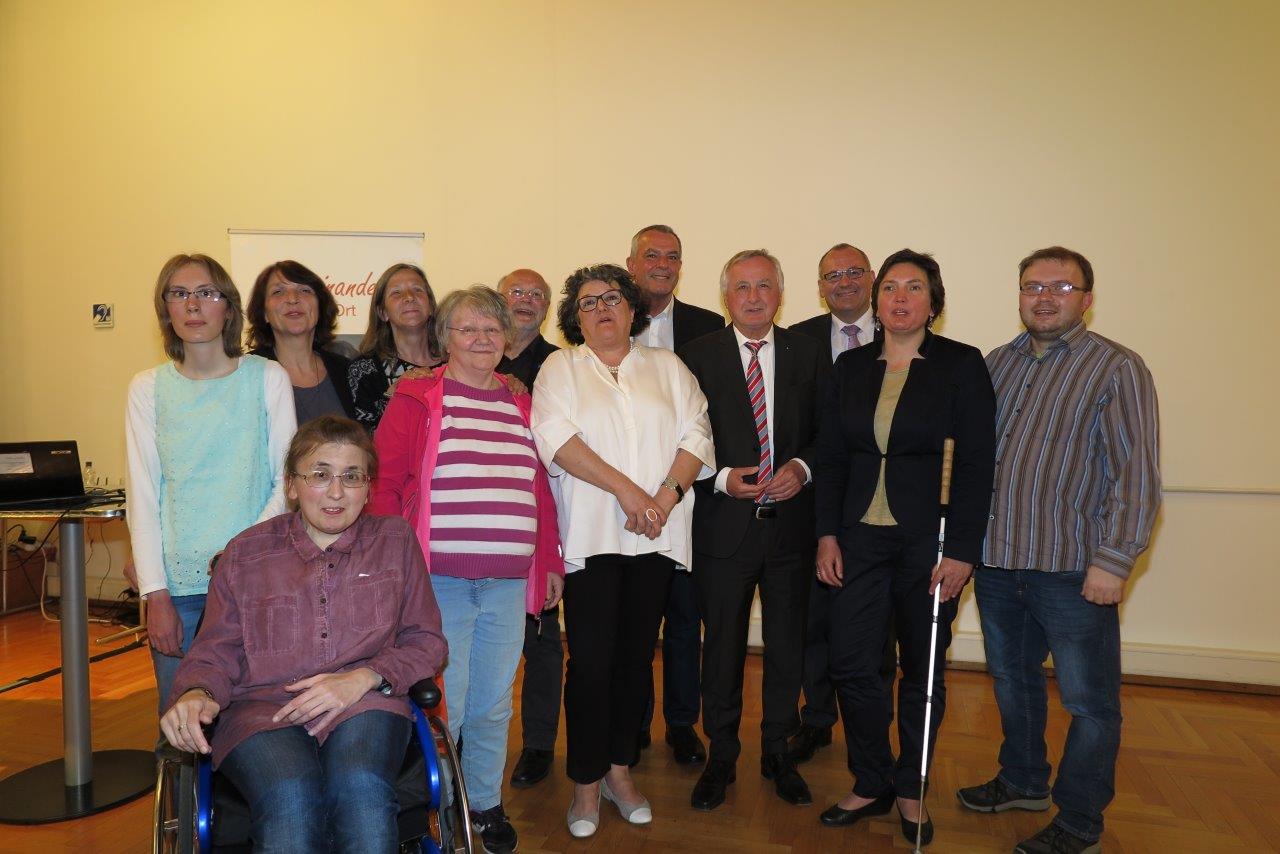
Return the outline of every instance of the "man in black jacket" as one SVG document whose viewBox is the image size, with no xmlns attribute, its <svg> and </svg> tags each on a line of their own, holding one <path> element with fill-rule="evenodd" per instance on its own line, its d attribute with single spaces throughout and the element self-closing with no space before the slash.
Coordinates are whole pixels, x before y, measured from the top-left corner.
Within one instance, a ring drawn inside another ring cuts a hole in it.
<svg viewBox="0 0 1280 854">
<path fill-rule="evenodd" d="M 662 626 L 663 686 L 663 711 L 667 729 L 666 738 L 679 764 L 699 764 L 705 761 L 706 752 L 694 729 L 699 717 L 700 664 L 700 619 L 689 573 L 676 573 L 671 586 Z M 705 309 L 684 303 L 674 298 L 682 264 L 682 243 L 671 226 L 656 224 L 642 228 L 633 236 L 627 268 L 647 298 L 650 324 L 635 340 L 637 344 L 675 350 L 696 338 L 724 327 L 723 316 Z M 654 712 L 651 698 L 638 738 L 642 750 L 650 743 L 649 726 Z"/>
<path fill-rule="evenodd" d="M 876 334 L 870 303 L 875 272 L 865 251 L 844 242 L 832 246 L 819 260 L 818 290 L 829 311 L 791 326 L 790 330 L 812 337 L 833 362 L 843 352 L 872 342 Z M 815 578 L 811 584 L 805 639 L 803 685 L 805 702 L 801 709 L 801 727 L 789 744 L 790 757 L 798 764 L 808 761 L 818 749 L 831 744 L 832 729 L 838 718 L 836 698 L 828 674 L 828 633 L 831 589 Z M 891 628 L 882 674 L 888 688 L 891 692 L 897 665 L 895 639 Z"/>
<path fill-rule="evenodd" d="M 691 796 L 692 807 L 709 811 L 724 801 L 741 747 L 738 734 L 742 711 L 742 688 L 750 614 L 755 591 L 759 587 L 764 614 L 764 665 L 761 774 L 774 780 L 778 795 L 792 804 L 811 804 L 810 791 L 787 754 L 787 736 L 797 728 L 804 619 L 816 544 L 812 488 L 812 458 L 821 388 L 829 371 L 829 358 L 811 339 L 773 326 L 784 282 L 778 260 L 762 249 L 735 254 L 723 268 L 720 287 L 734 325 L 685 345 L 680 353 L 706 394 L 720 472 L 695 484 L 693 577 L 705 626 L 703 665 L 703 725 L 710 742 L 709 761 Z"/>
<path fill-rule="evenodd" d="M 564 660 L 558 605 L 542 612 L 539 620 L 527 615 L 523 653 L 525 663 L 521 696 L 522 751 L 509 779 L 514 788 L 529 788 L 547 777 L 552 763 L 559 721 Z M 550 305 L 550 290 L 544 278 L 534 270 L 522 268 L 512 271 L 498 281 L 498 289 L 510 308 L 515 326 L 515 338 L 507 348 L 497 370 L 518 377 L 531 391 L 542 362 L 559 348 L 547 341 L 539 331 Z"/>
</svg>

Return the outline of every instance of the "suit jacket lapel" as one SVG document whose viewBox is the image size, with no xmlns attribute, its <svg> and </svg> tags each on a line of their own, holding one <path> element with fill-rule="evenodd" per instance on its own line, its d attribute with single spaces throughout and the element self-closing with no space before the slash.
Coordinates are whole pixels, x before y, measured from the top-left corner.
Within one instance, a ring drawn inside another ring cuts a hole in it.
<svg viewBox="0 0 1280 854">
<path fill-rule="evenodd" d="M 743 436 L 758 448 L 754 427 L 754 421 L 749 401 L 746 378 L 741 357 L 738 352 L 738 343 L 732 325 L 719 332 L 720 360 L 723 366 L 722 384 L 718 384 L 718 392 L 732 406 L 738 410 L 738 414 L 732 421 L 743 424 Z M 717 392 L 713 391 L 708 397 L 716 396 Z M 725 441 L 729 442 L 729 435 L 725 435 Z M 726 444 L 726 450 L 733 445 Z"/>
<path fill-rule="evenodd" d="M 774 337 L 773 417 L 774 433 L 771 437 L 775 460 L 775 469 L 782 462 L 787 461 L 778 459 L 779 448 L 783 447 L 782 438 L 788 437 L 794 433 L 794 420 L 797 416 L 793 399 L 796 379 L 795 354 L 788 341 L 785 332 L 775 326 Z"/>
</svg>

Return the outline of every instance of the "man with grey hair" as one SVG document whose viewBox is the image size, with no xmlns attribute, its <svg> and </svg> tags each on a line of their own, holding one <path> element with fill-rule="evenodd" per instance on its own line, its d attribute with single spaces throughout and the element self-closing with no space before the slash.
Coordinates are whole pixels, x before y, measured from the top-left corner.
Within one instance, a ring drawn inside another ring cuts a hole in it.
<svg viewBox="0 0 1280 854">
<path fill-rule="evenodd" d="M 721 292 L 733 326 L 699 338 L 680 350 L 680 355 L 698 380 L 707 399 L 719 473 L 695 483 L 693 578 L 705 627 L 703 662 L 703 725 L 710 742 L 708 763 L 691 796 L 692 807 L 709 811 L 725 801 L 727 786 L 736 780 L 743 679 L 751 605 L 758 588 L 764 613 L 764 672 L 762 689 L 761 774 L 774 782 L 778 796 L 791 804 L 811 804 L 810 791 L 787 753 L 787 738 L 797 727 L 805 612 L 816 547 L 815 522 L 811 471 L 822 389 L 830 369 L 827 353 L 809 338 L 774 326 L 784 283 L 780 263 L 765 250 L 748 250 L 732 256 L 721 273 Z"/>
<path fill-rule="evenodd" d="M 522 750 L 510 777 L 510 784 L 516 788 L 529 788 L 547 777 L 552 764 L 560 714 L 564 659 L 558 605 L 542 612 L 538 620 L 527 614 L 523 653 L 525 663 L 521 695 Z M 513 318 L 516 333 L 497 368 L 499 372 L 517 377 L 527 388 L 532 389 L 540 367 L 549 355 L 559 349 L 544 338 L 540 331 L 550 305 L 550 290 L 544 278 L 534 270 L 523 268 L 510 272 L 499 280 L 498 291 L 505 299 Z"/>
<path fill-rule="evenodd" d="M 689 573 L 677 573 L 671 585 L 662 628 L 663 712 L 667 728 L 666 739 L 678 764 L 699 764 L 705 761 L 706 752 L 694 729 L 699 717 L 700 667 L 700 620 Z M 633 237 L 626 267 L 647 299 L 650 324 L 635 340 L 638 344 L 676 351 L 689 341 L 724 327 L 723 318 L 717 313 L 679 301 L 674 296 L 682 265 L 682 242 L 671 226 L 656 224 L 641 228 Z M 637 739 L 642 749 L 649 745 L 653 703 L 651 698 Z"/>
<path fill-rule="evenodd" d="M 829 248 L 819 259 L 817 281 L 820 297 L 828 308 L 827 312 L 793 325 L 790 329 L 814 339 L 833 362 L 843 352 L 872 342 L 875 337 L 875 325 L 870 303 L 875 272 L 864 250 L 842 241 Z M 810 760 L 817 749 L 831 744 L 833 727 L 838 719 L 838 709 L 834 691 L 828 675 L 828 637 L 830 602 L 833 590 L 815 577 L 811 582 L 805 637 L 803 685 L 805 702 L 801 709 L 801 727 L 788 746 L 791 757 L 798 764 Z M 895 637 L 891 629 L 885 652 L 882 676 L 891 694 L 897 666 Z"/>
</svg>

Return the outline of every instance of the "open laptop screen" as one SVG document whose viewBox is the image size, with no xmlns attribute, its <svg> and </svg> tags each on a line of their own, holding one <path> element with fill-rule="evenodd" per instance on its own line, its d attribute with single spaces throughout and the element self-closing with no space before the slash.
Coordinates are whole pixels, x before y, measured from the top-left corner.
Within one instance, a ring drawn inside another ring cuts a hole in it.
<svg viewBox="0 0 1280 854">
<path fill-rule="evenodd" d="M 49 441 L 51 442 L 0 443 L 0 503 L 7 504 L 54 499 L 84 497 L 84 487 L 77 446 L 74 441 Z"/>
</svg>

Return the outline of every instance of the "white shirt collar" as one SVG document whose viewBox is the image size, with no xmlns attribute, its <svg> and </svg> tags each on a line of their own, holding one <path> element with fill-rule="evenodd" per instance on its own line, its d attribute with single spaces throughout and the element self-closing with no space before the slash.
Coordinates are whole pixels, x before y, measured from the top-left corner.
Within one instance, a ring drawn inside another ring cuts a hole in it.
<svg viewBox="0 0 1280 854">
<path fill-rule="evenodd" d="M 773 346 L 774 332 L 774 327 L 771 323 L 769 330 L 763 339 L 752 339 L 747 337 L 735 326 L 732 327 L 738 342 L 738 347 L 742 349 L 748 341 L 758 340 L 762 340 Z"/>
<path fill-rule="evenodd" d="M 675 299 L 673 294 L 663 309 L 655 315 L 650 315 L 651 322 L 655 320 L 663 319 L 669 322 L 672 320 L 673 310 Z"/>
<path fill-rule="evenodd" d="M 869 307 L 866 312 L 853 323 L 859 330 L 861 344 L 869 343 L 874 336 L 874 323 L 872 311 Z M 830 316 L 833 334 L 843 334 L 844 322 L 831 312 Z"/>
</svg>

